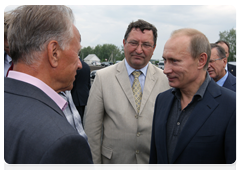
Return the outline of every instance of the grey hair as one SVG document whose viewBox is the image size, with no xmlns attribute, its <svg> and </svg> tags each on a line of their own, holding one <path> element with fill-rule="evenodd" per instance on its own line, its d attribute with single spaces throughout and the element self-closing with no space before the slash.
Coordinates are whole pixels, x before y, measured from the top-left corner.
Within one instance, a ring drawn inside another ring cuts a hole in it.
<svg viewBox="0 0 240 170">
<path fill-rule="evenodd" d="M 21 6 L 12 11 L 11 12 L 11 18 L 9 23 L 8 36 L 8 40 L 10 48 L 10 54 L 14 63 L 16 63 L 20 60 L 24 62 L 29 65 L 34 63 L 40 59 L 38 55 L 46 49 L 48 43 L 52 40 L 56 40 L 59 44 L 60 48 L 64 49 L 69 42 L 73 36 L 73 31 L 72 26 L 74 22 L 74 17 L 71 9 L 65 6 L 51 5 L 28 5 L 26 6 Z"/>
<path fill-rule="evenodd" d="M 209 44 L 211 45 L 211 49 L 216 48 L 218 57 L 222 59 L 227 57 L 226 56 L 224 48 L 215 43 L 214 43 Z"/>
<path fill-rule="evenodd" d="M 174 31 L 171 35 L 171 37 L 178 36 L 178 35 L 182 35 L 189 36 L 191 38 L 190 47 L 190 51 L 193 58 L 196 59 L 200 54 L 205 53 L 206 53 L 208 58 L 206 64 L 204 66 L 204 70 L 207 70 L 209 61 L 210 59 L 211 53 L 211 49 L 209 41 L 205 35 L 201 32 L 195 29 L 188 28 L 184 28 Z"/>
</svg>

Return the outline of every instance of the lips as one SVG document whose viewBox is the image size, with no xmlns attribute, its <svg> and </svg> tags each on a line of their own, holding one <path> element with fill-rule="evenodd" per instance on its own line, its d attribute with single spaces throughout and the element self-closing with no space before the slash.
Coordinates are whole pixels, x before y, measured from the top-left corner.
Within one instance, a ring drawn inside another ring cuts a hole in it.
<svg viewBox="0 0 240 170">
<path fill-rule="evenodd" d="M 167 76 L 169 81 L 172 81 L 177 78 L 172 76 Z"/>
<path fill-rule="evenodd" d="M 209 75 L 210 74 L 214 73 L 214 70 L 208 70 Z"/>
</svg>

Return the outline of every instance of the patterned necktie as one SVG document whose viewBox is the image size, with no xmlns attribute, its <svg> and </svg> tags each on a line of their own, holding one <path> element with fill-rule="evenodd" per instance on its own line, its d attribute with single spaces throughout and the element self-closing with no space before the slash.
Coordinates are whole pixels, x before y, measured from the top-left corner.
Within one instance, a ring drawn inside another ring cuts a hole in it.
<svg viewBox="0 0 240 170">
<path fill-rule="evenodd" d="M 133 86 L 132 84 L 132 89 L 136 105 L 137 111 L 138 115 L 139 113 L 141 104 L 142 94 L 140 83 L 138 77 L 143 73 L 139 71 L 133 71 L 132 73 L 134 77 Z"/>
<path fill-rule="evenodd" d="M 77 130 L 78 133 L 86 139 L 87 142 L 88 140 L 87 136 L 84 130 L 81 122 L 81 118 L 76 108 L 72 99 L 71 92 L 69 91 L 65 91 L 65 93 L 63 92 L 58 93 L 68 102 L 68 104 L 67 106 L 63 111 L 68 121 L 73 127 L 73 128 Z"/>
</svg>

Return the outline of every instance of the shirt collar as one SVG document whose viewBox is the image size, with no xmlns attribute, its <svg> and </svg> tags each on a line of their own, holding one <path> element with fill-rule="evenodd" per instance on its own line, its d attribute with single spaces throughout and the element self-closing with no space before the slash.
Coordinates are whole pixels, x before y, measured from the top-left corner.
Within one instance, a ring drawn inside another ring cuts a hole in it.
<svg viewBox="0 0 240 170">
<path fill-rule="evenodd" d="M 221 79 L 216 82 L 219 86 L 223 86 L 223 85 L 225 82 L 228 76 L 228 71 L 226 71 L 226 73 Z"/>
<path fill-rule="evenodd" d="M 42 81 L 39 79 L 30 75 L 21 72 L 10 70 L 12 71 L 9 71 L 8 77 L 11 78 L 21 81 L 25 82 L 34 86 L 40 89 L 47 95 L 58 105 L 61 110 L 64 110 L 67 104 L 67 102 L 56 92 L 50 87 Z"/>
<path fill-rule="evenodd" d="M 194 96 L 193 99 L 196 98 L 200 99 L 199 100 L 203 98 L 204 95 L 208 85 L 211 80 L 211 79 L 208 73 L 206 73 L 206 77 L 204 81 Z M 178 88 L 174 88 L 173 87 L 172 92 L 175 96 L 176 98 L 180 100 L 181 98 L 181 94 L 179 89 Z"/>
<path fill-rule="evenodd" d="M 7 61 L 9 64 L 12 60 L 12 59 L 4 50 L 4 61 Z"/>
<path fill-rule="evenodd" d="M 137 69 L 132 68 L 128 63 L 126 59 L 125 58 L 125 63 L 129 77 L 132 73 L 132 72 L 136 70 Z M 147 71 L 149 64 L 149 62 L 146 66 L 140 69 L 139 69 L 146 78 Z"/>
</svg>

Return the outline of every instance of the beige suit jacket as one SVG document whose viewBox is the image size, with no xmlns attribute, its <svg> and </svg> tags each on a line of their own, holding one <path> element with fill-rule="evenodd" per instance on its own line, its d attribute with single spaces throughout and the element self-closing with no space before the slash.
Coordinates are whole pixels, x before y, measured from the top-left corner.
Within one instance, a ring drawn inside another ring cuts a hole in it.
<svg viewBox="0 0 240 170">
<path fill-rule="evenodd" d="M 150 63 L 149 64 L 145 81 L 140 111 L 140 115 L 138 115 L 127 71 L 124 60 L 122 62 L 97 71 L 95 79 L 91 88 L 89 97 L 85 112 L 84 123 L 85 131 L 88 137 L 88 141 L 90 145 L 94 163 L 101 164 L 99 163 L 116 164 L 140 164 L 149 162 L 150 148 L 152 126 L 152 122 L 156 97 L 160 93 L 170 88 L 168 82 L 167 78 L 163 73 L 163 71 Z"/>
</svg>

